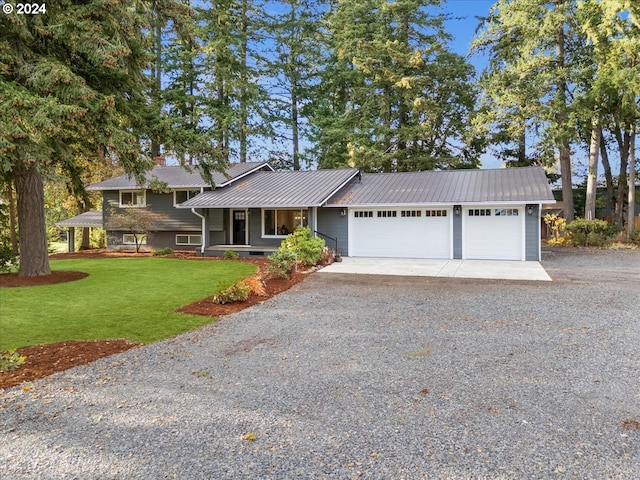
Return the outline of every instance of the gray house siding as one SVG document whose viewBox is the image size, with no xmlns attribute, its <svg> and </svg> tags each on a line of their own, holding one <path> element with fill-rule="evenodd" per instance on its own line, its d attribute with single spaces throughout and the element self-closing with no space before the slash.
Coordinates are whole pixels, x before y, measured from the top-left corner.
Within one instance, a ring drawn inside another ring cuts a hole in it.
<svg viewBox="0 0 640 480">
<path fill-rule="evenodd" d="M 317 230 L 321 233 L 337 239 L 338 243 L 338 253 L 342 256 L 348 256 L 348 215 L 342 216 L 340 214 L 341 208 L 327 208 L 322 207 L 317 209 Z M 326 242 L 328 246 L 331 247 L 330 242 Z"/>
<path fill-rule="evenodd" d="M 457 216 L 455 213 L 456 208 L 460 208 L 460 211 L 462 212 L 461 206 L 454 205 L 453 224 L 453 259 L 462 259 L 462 213 Z"/>
<path fill-rule="evenodd" d="M 173 205 L 173 192 L 160 194 L 147 190 L 146 193 L 146 203 L 149 210 L 165 217 L 157 221 L 157 231 L 199 231 L 201 228 L 201 219 L 195 215 L 188 209 L 176 209 Z M 119 191 L 103 191 L 103 200 L 104 222 L 107 229 L 110 229 L 109 220 L 112 208 L 118 213 L 126 210 L 119 207 Z"/>
<path fill-rule="evenodd" d="M 195 245 L 176 245 L 176 234 L 184 234 L 201 235 L 201 219 L 189 210 L 176 209 L 173 205 L 173 192 L 161 194 L 146 190 L 146 203 L 148 210 L 163 216 L 157 223 L 153 231 L 149 233 L 146 243 L 142 248 L 146 249 L 165 248 L 171 248 L 175 250 L 193 250 L 199 247 Z M 111 218 L 112 210 L 119 214 L 127 210 L 119 207 L 120 197 L 119 191 L 103 191 L 104 228 L 107 232 L 107 247 L 113 249 L 130 249 L 136 246 L 129 244 L 123 244 L 122 237 L 125 231 L 112 225 Z"/>
<path fill-rule="evenodd" d="M 525 208 L 525 261 L 540 261 L 540 240 L 541 236 L 539 214 L 539 205 L 527 205 Z M 529 207 L 533 207 L 532 215 L 528 214 L 527 210 Z"/>
</svg>

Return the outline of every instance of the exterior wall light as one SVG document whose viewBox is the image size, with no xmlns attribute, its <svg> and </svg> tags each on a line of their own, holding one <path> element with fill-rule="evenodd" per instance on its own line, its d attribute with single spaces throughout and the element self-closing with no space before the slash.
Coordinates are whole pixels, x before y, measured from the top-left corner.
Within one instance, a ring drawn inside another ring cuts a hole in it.
<svg viewBox="0 0 640 480">
<path fill-rule="evenodd" d="M 340 212 L 340 216 L 342 217 L 346 216 L 347 212 L 347 210 L 345 209 L 341 209 Z"/>
<path fill-rule="evenodd" d="M 531 216 L 532 214 L 533 216 L 534 209 L 533 205 L 528 205 L 527 208 L 527 214 Z"/>
<path fill-rule="evenodd" d="M 455 205 L 454 208 L 454 213 L 456 216 L 460 216 L 461 214 L 461 206 L 459 205 Z"/>
</svg>

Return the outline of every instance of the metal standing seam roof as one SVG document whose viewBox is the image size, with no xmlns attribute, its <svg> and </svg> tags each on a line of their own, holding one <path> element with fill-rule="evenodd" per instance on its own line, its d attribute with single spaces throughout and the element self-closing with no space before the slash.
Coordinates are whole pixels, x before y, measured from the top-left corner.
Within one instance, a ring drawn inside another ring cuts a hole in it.
<svg viewBox="0 0 640 480">
<path fill-rule="evenodd" d="M 353 182 L 331 198 L 326 206 L 356 206 L 446 204 L 505 203 L 555 203 L 550 186 L 544 171 L 541 167 L 512 168 L 477 170 L 457 170 L 363 174 L 361 183 Z"/>
<path fill-rule="evenodd" d="M 91 228 L 96 227 L 103 227 L 103 212 L 101 211 L 92 210 L 92 211 L 85 212 L 71 218 L 60 221 L 55 224 L 61 228 L 67 228 L 72 227 L 83 228 L 87 227 Z"/>
<path fill-rule="evenodd" d="M 155 178 L 159 181 L 167 183 L 169 188 L 203 188 L 212 186 L 201 177 L 197 166 L 191 167 L 191 172 L 184 167 L 180 166 L 157 166 L 145 174 L 145 178 L 149 181 Z M 216 186 L 224 186 L 246 175 L 265 167 L 271 168 L 267 162 L 247 162 L 231 164 L 225 173 L 219 172 L 212 172 L 212 176 Z M 93 191 L 118 190 L 142 188 L 137 183 L 134 177 L 131 177 L 126 174 L 88 186 L 86 190 Z"/>
<path fill-rule="evenodd" d="M 333 170 L 297 171 L 257 172 L 238 182 L 223 188 L 204 192 L 177 206 L 177 208 L 262 208 L 305 207 L 322 205 L 336 192 L 352 179 L 359 174 L 359 169 L 335 169 Z"/>
</svg>

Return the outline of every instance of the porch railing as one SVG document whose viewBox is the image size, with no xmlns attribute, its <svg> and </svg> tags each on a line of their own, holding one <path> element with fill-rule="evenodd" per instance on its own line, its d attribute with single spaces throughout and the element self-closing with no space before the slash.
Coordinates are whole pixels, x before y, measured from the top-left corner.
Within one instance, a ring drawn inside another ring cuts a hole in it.
<svg viewBox="0 0 640 480">
<path fill-rule="evenodd" d="M 318 236 L 324 239 L 326 243 L 331 242 L 333 246 L 333 250 L 335 255 L 339 257 L 340 253 L 338 250 L 338 242 L 337 238 L 332 237 L 316 230 L 314 230 L 313 233 Z"/>
</svg>

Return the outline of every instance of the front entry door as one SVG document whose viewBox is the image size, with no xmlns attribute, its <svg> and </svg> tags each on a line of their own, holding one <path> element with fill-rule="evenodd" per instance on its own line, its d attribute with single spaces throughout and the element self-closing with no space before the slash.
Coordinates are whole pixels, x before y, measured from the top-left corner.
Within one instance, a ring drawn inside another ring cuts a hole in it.
<svg viewBox="0 0 640 480">
<path fill-rule="evenodd" d="M 247 214 L 245 210 L 232 210 L 232 244 L 237 245 L 246 245 L 246 218 Z"/>
</svg>

